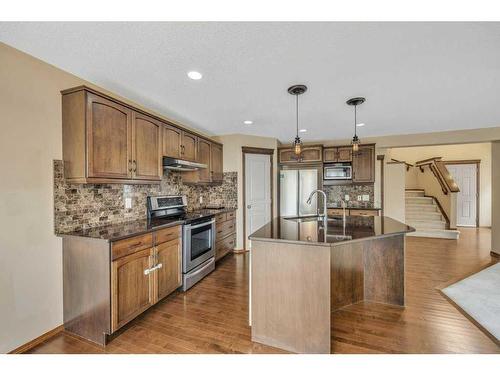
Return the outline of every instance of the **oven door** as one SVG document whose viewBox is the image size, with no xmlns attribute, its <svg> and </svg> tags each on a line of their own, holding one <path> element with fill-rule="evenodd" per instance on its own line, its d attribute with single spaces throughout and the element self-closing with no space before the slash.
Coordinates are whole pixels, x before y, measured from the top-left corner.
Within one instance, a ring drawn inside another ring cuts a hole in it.
<svg viewBox="0 0 500 375">
<path fill-rule="evenodd" d="M 189 224 L 183 226 L 183 272 L 186 273 L 190 271 L 205 261 L 215 256 L 215 218 L 210 221 L 193 225 Z"/>
</svg>

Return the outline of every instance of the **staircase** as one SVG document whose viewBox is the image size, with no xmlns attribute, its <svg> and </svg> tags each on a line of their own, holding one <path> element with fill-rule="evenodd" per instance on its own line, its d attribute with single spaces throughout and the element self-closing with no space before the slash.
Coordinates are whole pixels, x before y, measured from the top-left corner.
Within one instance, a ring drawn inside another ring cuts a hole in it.
<svg viewBox="0 0 500 375">
<path fill-rule="evenodd" d="M 459 235 L 459 231 L 446 229 L 447 223 L 433 197 L 426 197 L 424 190 L 414 189 L 416 190 L 406 190 L 406 195 L 405 199 L 406 203 L 406 224 L 416 229 L 416 232 L 409 233 L 408 236 L 454 239 L 458 239 Z"/>
</svg>

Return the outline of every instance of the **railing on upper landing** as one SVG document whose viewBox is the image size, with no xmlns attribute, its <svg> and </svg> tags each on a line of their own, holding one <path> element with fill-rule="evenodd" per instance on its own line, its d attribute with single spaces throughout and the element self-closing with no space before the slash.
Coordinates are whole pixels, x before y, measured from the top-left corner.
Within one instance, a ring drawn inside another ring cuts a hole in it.
<svg viewBox="0 0 500 375">
<path fill-rule="evenodd" d="M 456 183 L 447 168 L 441 157 L 435 157 L 415 162 L 415 167 L 418 167 L 423 174 L 426 167 L 432 172 L 434 176 L 437 180 L 441 187 L 443 194 L 447 195 L 450 193 L 456 193 L 460 191 Z"/>
</svg>

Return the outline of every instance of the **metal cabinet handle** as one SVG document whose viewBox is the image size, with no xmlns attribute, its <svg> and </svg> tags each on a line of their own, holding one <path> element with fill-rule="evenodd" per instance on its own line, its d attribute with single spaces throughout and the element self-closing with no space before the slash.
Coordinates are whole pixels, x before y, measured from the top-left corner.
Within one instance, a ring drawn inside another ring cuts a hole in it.
<svg viewBox="0 0 500 375">
<path fill-rule="evenodd" d="M 161 269 L 162 267 L 162 263 L 160 263 L 154 267 L 153 266 L 153 270 Z"/>
<path fill-rule="evenodd" d="M 153 267 L 152 269 L 148 269 L 144 270 L 144 275 L 146 276 L 150 274 L 153 270 Z"/>
<path fill-rule="evenodd" d="M 133 171 L 136 172 L 137 168 L 137 165 L 136 160 L 131 161 L 133 162 L 134 167 Z"/>
</svg>

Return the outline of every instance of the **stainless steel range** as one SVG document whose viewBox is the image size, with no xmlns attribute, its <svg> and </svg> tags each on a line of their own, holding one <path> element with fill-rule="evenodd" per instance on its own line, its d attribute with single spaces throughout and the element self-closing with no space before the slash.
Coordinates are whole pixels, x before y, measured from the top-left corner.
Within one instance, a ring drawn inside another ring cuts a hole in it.
<svg viewBox="0 0 500 375">
<path fill-rule="evenodd" d="M 186 196 L 151 196 L 147 198 L 147 209 L 148 219 L 152 227 L 162 225 L 169 221 L 183 221 L 182 240 L 182 249 L 183 291 L 187 290 L 215 269 L 215 221 L 214 214 L 207 211 L 199 211 L 192 213 L 187 212 Z"/>
</svg>

